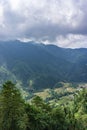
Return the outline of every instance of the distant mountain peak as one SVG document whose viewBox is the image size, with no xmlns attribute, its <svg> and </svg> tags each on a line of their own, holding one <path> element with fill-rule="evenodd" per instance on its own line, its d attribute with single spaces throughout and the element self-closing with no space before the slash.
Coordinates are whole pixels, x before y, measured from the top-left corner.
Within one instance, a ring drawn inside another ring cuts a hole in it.
<svg viewBox="0 0 87 130">
<path fill-rule="evenodd" d="M 64 81 L 69 82 L 87 82 L 87 49 L 67 49 L 61 48 L 55 45 L 49 44 L 51 45 L 47 45 L 40 43 L 35 43 L 34 41 L 30 41 L 26 43 L 23 42 L 18 40 L 14 40 L 16 41 L 8 41 L 0 42 L 0 65 L 2 65 L 5 63 L 7 67 L 6 69 L 12 74 L 19 80 L 23 83 L 24 86 L 29 86 L 29 82 L 32 81 L 32 86 L 38 89 L 38 88 L 43 87 L 41 88 L 48 87 L 52 87 L 58 82 Z M 7 73 L 3 73 L 3 69 L 1 72 L 1 77 L 5 78 L 4 76 L 7 76 Z"/>
</svg>

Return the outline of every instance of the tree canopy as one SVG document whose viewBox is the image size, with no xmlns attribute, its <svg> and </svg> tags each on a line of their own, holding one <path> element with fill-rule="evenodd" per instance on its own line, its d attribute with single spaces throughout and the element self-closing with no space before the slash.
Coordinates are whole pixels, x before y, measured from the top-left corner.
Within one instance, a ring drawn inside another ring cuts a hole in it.
<svg viewBox="0 0 87 130">
<path fill-rule="evenodd" d="M 26 129 L 27 115 L 25 112 L 25 108 L 24 101 L 21 96 L 20 92 L 11 81 L 8 81 L 3 85 L 0 97 L 0 122 L 1 130 L 24 130 Z"/>
<path fill-rule="evenodd" d="M 59 105 L 57 107 L 56 105 L 54 106 L 47 103 L 42 99 L 40 97 L 36 96 L 33 98 L 31 103 L 25 102 L 25 100 L 23 99 L 19 90 L 11 81 L 7 81 L 3 86 L 0 93 L 0 130 L 87 130 L 87 89 L 84 89 L 77 92 L 74 96 L 72 103 Z"/>
</svg>

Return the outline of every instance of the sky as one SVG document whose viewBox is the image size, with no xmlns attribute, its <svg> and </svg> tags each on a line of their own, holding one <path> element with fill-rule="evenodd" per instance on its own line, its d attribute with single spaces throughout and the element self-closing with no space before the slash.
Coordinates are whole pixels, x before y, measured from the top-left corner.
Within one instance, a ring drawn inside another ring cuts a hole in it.
<svg viewBox="0 0 87 130">
<path fill-rule="evenodd" d="M 80 48 L 82 47 L 87 48 L 87 0 L 40 0 L 0 0 L 0 40 L 16 40 L 18 39 L 24 41 L 28 41 L 32 40 L 36 42 L 41 42 L 47 44 L 53 44 L 57 45 L 61 47 L 70 48 Z"/>
</svg>

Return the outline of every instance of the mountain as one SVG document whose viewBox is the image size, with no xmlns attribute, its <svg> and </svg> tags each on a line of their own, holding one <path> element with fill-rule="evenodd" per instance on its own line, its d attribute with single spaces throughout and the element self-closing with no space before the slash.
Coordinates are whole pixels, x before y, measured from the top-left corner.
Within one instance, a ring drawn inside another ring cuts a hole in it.
<svg viewBox="0 0 87 130">
<path fill-rule="evenodd" d="M 24 87 L 28 86 L 26 87 L 29 89 L 33 89 L 49 88 L 47 87 L 52 88 L 59 82 L 87 82 L 87 49 L 84 48 L 80 49 L 67 49 L 58 47 L 54 45 L 47 45 L 34 43 L 33 41 L 26 43 L 21 42 L 16 40 L 17 41 L 10 41 L 0 42 L 0 83 L 4 82 L 1 80 L 3 79 L 4 81 L 7 80 L 11 80 L 9 79 L 16 81 L 17 80 L 21 81 Z"/>
</svg>

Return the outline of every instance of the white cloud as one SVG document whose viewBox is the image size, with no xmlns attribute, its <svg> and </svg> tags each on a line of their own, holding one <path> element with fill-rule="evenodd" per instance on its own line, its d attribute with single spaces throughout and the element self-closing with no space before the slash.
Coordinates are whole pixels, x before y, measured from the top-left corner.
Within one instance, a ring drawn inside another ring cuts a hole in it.
<svg viewBox="0 0 87 130">
<path fill-rule="evenodd" d="M 57 37 L 55 44 L 61 47 L 70 48 L 76 48 L 79 47 L 77 48 L 82 48 L 86 47 L 87 49 L 87 36 L 82 35 L 78 35 L 70 34 L 66 36 L 65 37 L 61 35 Z"/>
<path fill-rule="evenodd" d="M 87 0 L 66 0 L 68 1 L 60 0 L 49 0 L 51 1 L 43 0 L 1 0 L 0 3 L 0 29 L 1 27 L 0 34 L 0 39 L 19 39 L 34 39 L 37 41 L 52 42 L 56 42 L 57 40 L 55 39 L 60 38 L 62 46 L 67 46 L 68 42 L 69 43 L 71 47 L 70 40 L 71 35 L 73 36 L 74 40 L 77 40 L 78 39 L 78 43 L 77 41 L 75 43 L 77 44 L 72 43 L 72 46 L 74 46 L 78 47 L 80 42 L 81 42 L 82 37 L 80 37 L 79 39 L 74 37 L 81 36 L 82 36 L 86 38 L 87 32 L 87 24 L 86 20 L 87 14 L 87 7 L 86 9 L 87 4 Z M 84 43 L 86 39 L 83 39 Z M 64 42 L 65 40 L 66 44 Z M 85 37 L 84 35 L 85 33 Z"/>
</svg>

